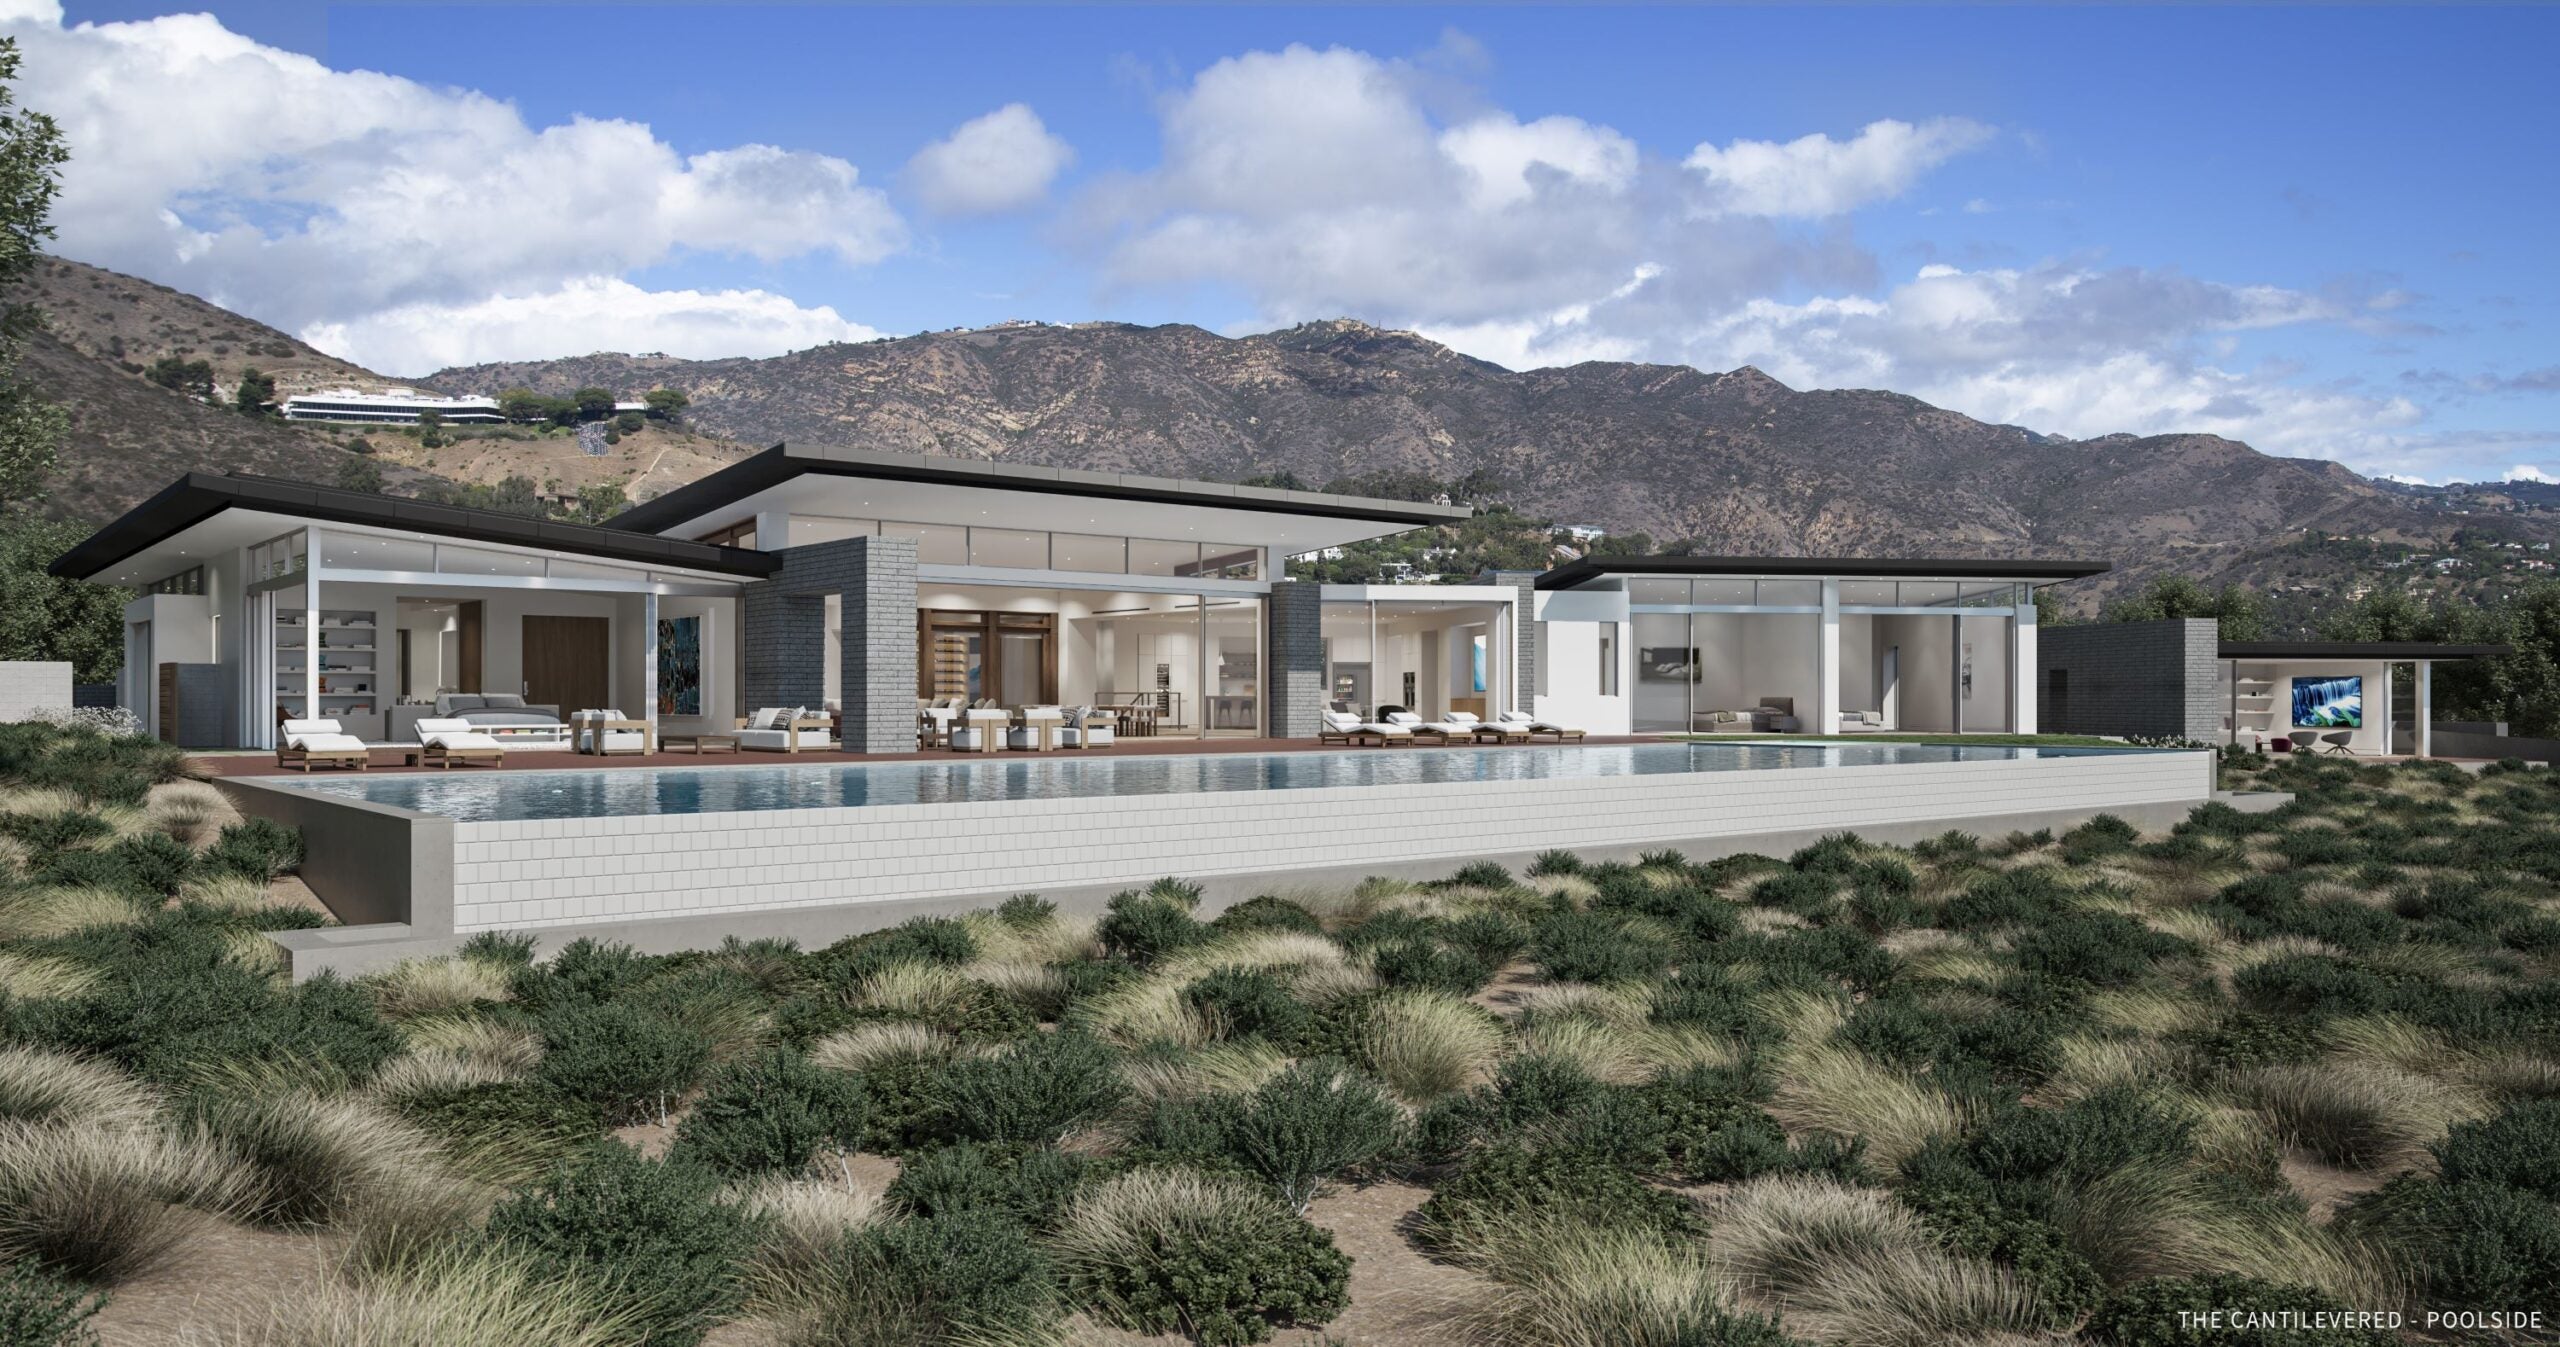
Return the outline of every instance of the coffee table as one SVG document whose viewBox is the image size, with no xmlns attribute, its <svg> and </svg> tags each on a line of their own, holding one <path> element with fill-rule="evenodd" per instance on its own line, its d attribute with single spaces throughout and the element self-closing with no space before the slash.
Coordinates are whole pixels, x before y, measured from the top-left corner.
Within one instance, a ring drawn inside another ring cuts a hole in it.
<svg viewBox="0 0 2560 1347">
<path fill-rule="evenodd" d="M 689 751 L 698 756 L 707 752 L 738 752 L 738 740 L 736 734 L 700 733 L 662 736 L 660 743 L 661 750 L 671 753 L 681 750 Z"/>
</svg>

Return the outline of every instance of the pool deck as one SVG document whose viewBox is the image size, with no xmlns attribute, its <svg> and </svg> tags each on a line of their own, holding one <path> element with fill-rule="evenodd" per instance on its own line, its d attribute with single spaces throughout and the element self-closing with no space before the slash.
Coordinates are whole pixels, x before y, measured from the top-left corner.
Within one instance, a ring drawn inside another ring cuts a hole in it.
<svg viewBox="0 0 2560 1347">
<path fill-rule="evenodd" d="M 509 754 L 500 766 L 404 767 L 399 747 L 377 746 L 366 773 L 321 766 L 306 774 L 312 778 L 419 773 L 485 774 L 494 771 L 723 767 L 730 766 L 774 767 L 993 759 L 1060 758 L 1366 751 L 1392 754 L 1411 751 L 1409 744 L 1355 749 L 1308 739 L 1155 736 L 1120 738 L 1113 746 L 1086 750 L 1061 749 L 1044 752 L 966 753 L 943 749 L 891 754 L 753 751 L 596 755 L 554 750 L 522 751 Z M 301 769 L 279 767 L 272 751 L 194 754 L 189 761 L 203 776 L 227 778 L 268 777 L 303 778 Z M 1660 735 L 1591 737 L 1565 747 L 1662 743 Z M 1455 741 L 1445 747 L 1492 749 L 1505 745 Z M 1540 738 L 1535 746 L 1554 747 L 1553 740 Z M 1438 749 L 1443 745 L 1433 742 L 1416 746 Z"/>
</svg>

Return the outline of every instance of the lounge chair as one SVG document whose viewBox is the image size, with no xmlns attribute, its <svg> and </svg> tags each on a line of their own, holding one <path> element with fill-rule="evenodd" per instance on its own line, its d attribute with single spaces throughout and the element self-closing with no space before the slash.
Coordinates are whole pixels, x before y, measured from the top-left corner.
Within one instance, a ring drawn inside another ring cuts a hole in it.
<svg viewBox="0 0 2560 1347">
<path fill-rule="evenodd" d="M 456 718 L 422 718 L 414 725 L 420 741 L 418 747 L 404 751 L 404 761 L 410 765 L 435 765 L 448 770 L 456 763 L 484 763 L 495 766 L 503 765 L 504 747 L 501 741 L 475 727 L 471 722 Z"/>
<path fill-rule="evenodd" d="M 361 739 L 345 733 L 336 719 L 287 719 L 280 726 L 282 742 L 278 750 L 278 767 L 297 767 L 307 774 L 313 765 L 351 766 L 361 771 L 369 768 L 369 750 Z"/>
<path fill-rule="evenodd" d="M 1473 725 L 1473 736 L 1478 742 L 1525 743 L 1531 739 L 1528 723 L 1508 719 L 1513 713 L 1503 713 L 1489 721 L 1467 717 Z M 1451 713 L 1453 719 L 1465 713 Z"/>
<path fill-rule="evenodd" d="M 1341 743 L 1355 745 L 1370 743 L 1380 746 L 1395 742 L 1409 743 L 1413 741 L 1413 733 L 1399 725 L 1380 722 L 1368 722 L 1351 713 L 1326 711 L 1318 735 L 1320 742 Z"/>
<path fill-rule="evenodd" d="M 1586 737 L 1583 729 L 1561 725 L 1536 718 L 1529 713 L 1515 710 L 1500 712 L 1498 719 L 1507 725 L 1523 727 L 1530 738 L 1545 735 L 1550 736 L 1558 742 L 1578 741 Z"/>
<path fill-rule="evenodd" d="M 741 751 L 773 751 L 789 753 L 831 750 L 837 746 L 831 735 L 833 718 L 804 708 L 761 708 L 754 716 L 738 719 L 736 737 Z"/>
</svg>

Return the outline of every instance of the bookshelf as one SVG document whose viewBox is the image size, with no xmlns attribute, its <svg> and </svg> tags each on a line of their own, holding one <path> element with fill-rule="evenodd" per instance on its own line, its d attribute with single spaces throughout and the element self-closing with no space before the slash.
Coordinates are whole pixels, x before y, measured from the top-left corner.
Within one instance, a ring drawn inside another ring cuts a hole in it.
<svg viewBox="0 0 2560 1347">
<path fill-rule="evenodd" d="M 307 629 L 303 610 L 280 611 L 275 623 L 275 700 L 280 719 L 302 717 L 305 674 L 316 666 L 319 677 L 318 717 L 339 720 L 347 733 L 370 739 L 382 738 L 383 711 L 391 699 L 384 683 L 379 613 L 368 609 L 321 609 L 317 630 Z"/>
</svg>

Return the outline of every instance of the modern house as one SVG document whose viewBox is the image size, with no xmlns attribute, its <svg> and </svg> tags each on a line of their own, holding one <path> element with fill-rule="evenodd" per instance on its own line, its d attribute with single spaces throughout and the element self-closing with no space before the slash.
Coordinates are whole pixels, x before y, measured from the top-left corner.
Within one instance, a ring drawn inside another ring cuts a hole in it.
<svg viewBox="0 0 2560 1347">
<path fill-rule="evenodd" d="M 912 751 L 918 698 L 1124 707 L 1141 732 L 1185 737 L 1315 737 L 1323 712 L 1528 713 L 1594 733 L 2034 732 L 2039 724 L 2034 588 L 2104 572 L 2094 562 L 1590 556 L 1544 573 L 1505 572 L 1462 585 L 1318 585 L 1285 579 L 1286 558 L 1467 517 L 1449 506 L 920 456 L 776 447 L 591 527 L 244 476 L 189 475 L 57 560 L 55 574 L 132 587 L 122 701 L 173 743 L 271 747 L 282 719 L 330 718 L 368 742 L 413 743 L 415 721 L 462 697 L 524 702 L 506 737 L 523 747 L 566 747 L 565 718 L 582 709 L 617 708 L 665 733 L 718 731 L 759 707 L 818 707 L 839 715 L 846 750 Z"/>
<path fill-rule="evenodd" d="M 2418 642 L 2222 641 L 2211 619 L 2166 619 L 2157 621 L 2059 626 L 2043 632 L 2036 662 L 2045 728 L 2054 732 L 2150 737 L 2369 756 L 2397 754 L 2431 755 L 2434 745 L 2433 668 L 2437 664 L 2506 654 L 2506 646 Z"/>
<path fill-rule="evenodd" d="M 287 420 L 359 424 L 415 425 L 431 412 L 447 425 L 505 424 L 496 399 L 487 397 L 442 397 L 404 388 L 369 394 L 349 387 L 285 398 L 280 411 Z"/>
</svg>

